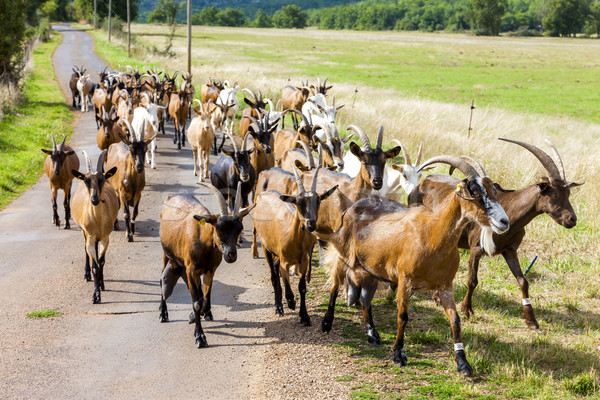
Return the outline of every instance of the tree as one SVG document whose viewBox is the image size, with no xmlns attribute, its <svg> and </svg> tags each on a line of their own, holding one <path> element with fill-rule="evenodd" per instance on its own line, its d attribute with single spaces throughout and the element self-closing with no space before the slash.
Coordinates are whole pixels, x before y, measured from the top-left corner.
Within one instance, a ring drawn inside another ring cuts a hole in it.
<svg viewBox="0 0 600 400">
<path fill-rule="evenodd" d="M 272 18 L 273 25 L 279 28 L 298 28 L 300 29 L 306 27 L 306 24 L 308 17 L 307 13 L 301 10 L 301 8 L 294 4 L 290 5 L 284 6 L 279 10 L 275 12 Z"/>
<path fill-rule="evenodd" d="M 549 6 L 549 12 L 544 21 L 544 29 L 549 31 L 551 36 L 567 36 L 574 35 L 580 31 L 589 13 L 589 3 L 585 0 L 552 0 Z"/>
<path fill-rule="evenodd" d="M 273 27 L 273 24 L 270 16 L 269 16 L 261 9 L 259 9 L 256 13 L 253 21 L 252 24 L 253 27 L 262 28 L 269 28 Z"/>
<path fill-rule="evenodd" d="M 73 6 L 76 18 L 79 19 L 93 20 L 93 0 L 73 0 Z M 127 1 L 113 1 L 112 6 L 112 15 L 117 16 L 123 21 L 127 21 Z M 106 1 L 97 0 L 97 15 L 100 20 L 106 19 L 108 15 L 108 2 Z M 138 12 L 138 4 L 140 0 L 130 0 L 130 7 L 131 19 L 132 21 L 136 19 Z"/>
<path fill-rule="evenodd" d="M 590 6 L 589 23 L 588 21 L 590 28 L 591 32 L 595 33 L 599 38 L 600 36 L 600 1 L 596 1 Z"/>
<path fill-rule="evenodd" d="M 231 8 L 226 8 L 226 9 L 218 13 L 218 21 L 220 26 L 231 26 L 229 27 L 243 26 L 245 23 L 245 17 L 243 13 L 239 10 Z"/>
<path fill-rule="evenodd" d="M 170 25 L 175 22 L 176 16 L 180 6 L 180 2 L 177 0 L 158 0 L 158 5 L 154 9 L 148 16 L 148 23 L 166 23 Z"/>
<path fill-rule="evenodd" d="M 497 36 L 500 32 L 502 18 L 507 8 L 507 0 L 472 0 L 473 24 L 477 27 L 477 34 Z"/>
<path fill-rule="evenodd" d="M 220 12 L 216 6 L 213 6 L 202 9 L 200 13 L 193 14 L 192 19 L 192 24 L 197 25 L 201 25 L 214 26 L 218 25 L 219 21 L 218 17 Z"/>
<path fill-rule="evenodd" d="M 0 1 L 0 79 L 3 84 L 7 81 L 18 82 L 20 75 L 22 63 L 23 48 L 22 44 L 25 38 L 26 26 L 26 0 L 15 0 L 10 2 Z"/>
</svg>

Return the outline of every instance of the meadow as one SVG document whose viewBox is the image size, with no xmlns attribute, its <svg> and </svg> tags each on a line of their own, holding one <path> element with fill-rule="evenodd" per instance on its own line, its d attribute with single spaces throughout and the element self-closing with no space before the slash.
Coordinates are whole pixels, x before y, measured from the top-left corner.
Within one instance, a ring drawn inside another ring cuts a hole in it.
<svg viewBox="0 0 600 400">
<path fill-rule="evenodd" d="M 544 139 L 548 138 L 556 145 L 565 164 L 567 179 L 586 184 L 572 191 L 571 201 L 578 215 L 578 226 L 568 231 L 542 215 L 530 224 L 519 255 L 523 269 L 536 254 L 540 258 L 527 277 L 540 330 L 531 332 L 523 322 L 519 287 L 502 258 L 483 259 L 479 273 L 479 286 L 474 297 L 475 318 L 463 322 L 463 336 L 468 356 L 477 375 L 467 380 L 455 373 L 451 353 L 451 335 L 448 322 L 441 309 L 426 295 L 412 295 L 406 341 L 409 366 L 400 369 L 391 362 L 391 348 L 395 334 L 395 303 L 384 291 L 375 304 L 375 319 L 384 343 L 378 347 L 367 345 L 357 310 L 345 308 L 340 296 L 335 327 L 346 339 L 335 350 L 356 356 L 356 373 L 343 378 L 350 385 L 351 398 L 573 398 L 598 395 L 600 359 L 600 253 L 598 249 L 600 213 L 595 203 L 600 195 L 597 149 L 600 132 L 597 97 L 594 89 L 600 42 L 589 40 L 532 38 L 482 38 L 463 35 L 226 28 L 193 27 L 193 72 L 197 87 L 211 77 L 239 82 L 240 86 L 257 90 L 276 101 L 284 84 L 329 77 L 338 104 L 345 103 L 339 114 L 339 128 L 356 123 L 373 137 L 380 123 L 385 126 L 385 140 L 400 139 L 412 155 L 423 141 L 425 159 L 441 154 L 468 155 L 480 161 L 492 178 L 506 188 L 523 188 L 546 174 L 537 160 L 525 150 L 497 140 L 497 136 L 524 140 L 549 151 Z M 128 65 L 155 66 L 163 70 L 185 70 L 185 27 L 176 30 L 170 57 L 161 55 L 169 28 L 161 26 L 132 25 L 136 41 L 134 58 L 128 59 L 120 38 L 109 44 L 103 31 L 94 32 L 98 54 L 114 67 Z M 323 271 L 318 271 L 316 280 L 309 287 L 318 310 L 325 310 L 327 299 Z M 457 303 L 466 293 L 466 263 L 469 253 L 463 253 L 461 268 L 454 283 Z M 471 99 L 476 99 L 471 133 L 468 129 Z"/>
</svg>

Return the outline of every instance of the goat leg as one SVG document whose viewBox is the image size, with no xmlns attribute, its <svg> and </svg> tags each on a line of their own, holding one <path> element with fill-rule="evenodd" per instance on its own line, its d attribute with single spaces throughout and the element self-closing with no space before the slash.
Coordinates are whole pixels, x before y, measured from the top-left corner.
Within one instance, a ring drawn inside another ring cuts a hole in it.
<svg viewBox="0 0 600 400">
<path fill-rule="evenodd" d="M 169 321 L 168 312 L 167 308 L 166 301 L 171 295 L 176 284 L 179 278 L 179 274 L 174 270 L 176 269 L 168 260 L 165 254 L 163 252 L 163 264 L 164 262 L 163 270 L 160 281 L 161 289 L 161 302 L 159 308 L 159 321 L 162 323 Z"/>
<path fill-rule="evenodd" d="M 443 307 L 450 322 L 454 340 L 455 356 L 455 362 L 457 366 L 457 371 L 466 376 L 470 376 L 474 373 L 466 358 L 462 342 L 461 333 L 460 319 L 456 311 L 456 306 L 454 300 L 454 295 L 452 289 L 448 289 L 444 291 L 435 291 L 433 296 Z"/>
<path fill-rule="evenodd" d="M 300 321 L 303 326 L 311 326 L 310 318 L 307 311 L 306 304 L 306 293 L 307 289 L 306 284 L 306 275 L 305 273 L 301 275 L 299 283 L 298 288 L 300 295 L 300 310 L 299 314 L 300 318 Z"/>
<path fill-rule="evenodd" d="M 252 239 L 251 252 L 253 258 L 255 259 L 259 258 L 257 247 L 257 233 L 255 228 L 253 227 L 252 235 Z"/>
<path fill-rule="evenodd" d="M 208 321 L 212 321 L 213 317 L 211 309 L 211 296 L 213 279 L 214 275 L 214 271 L 209 271 L 204 274 L 203 280 L 204 298 L 201 313 L 204 317 L 204 319 Z"/>
<path fill-rule="evenodd" d="M 529 300 L 529 291 L 528 293 L 529 285 L 527 280 L 523 274 L 518 259 L 517 252 L 511 249 L 503 251 L 503 255 L 511 271 L 517 280 L 521 290 L 523 299 Z M 529 301 L 523 302 L 528 304 L 523 304 L 523 313 L 526 324 L 530 329 L 539 329 L 539 325 L 535 317 L 533 308 Z"/>
<path fill-rule="evenodd" d="M 58 190 L 53 187 L 51 191 L 52 193 L 52 200 L 53 216 L 53 220 L 52 221 L 55 226 L 60 227 L 60 219 L 57 210 L 57 191 Z"/>
<path fill-rule="evenodd" d="M 93 296 L 92 300 L 93 304 L 97 304 L 101 303 L 100 281 L 98 259 L 96 250 L 98 245 L 96 239 L 92 240 L 92 238 L 88 238 L 87 243 L 87 251 L 91 258 L 92 262 L 92 272 L 94 280 L 94 289 Z"/>
<path fill-rule="evenodd" d="M 201 325 L 201 312 L 203 299 L 202 290 L 199 286 L 200 282 L 196 282 L 193 276 L 193 266 L 188 265 L 186 268 L 187 278 L 189 290 L 191 295 L 195 320 L 195 329 L 194 333 L 195 339 L 195 343 L 198 348 L 207 347 L 208 345 L 206 338 Z"/>
<path fill-rule="evenodd" d="M 126 237 L 128 242 L 133 242 L 133 233 L 131 232 L 130 215 L 129 205 L 125 202 L 123 202 L 123 207 L 124 215 L 126 230 Z"/>
<path fill-rule="evenodd" d="M 84 249 L 86 256 L 86 261 L 84 271 L 84 279 L 88 282 L 92 280 L 91 273 L 90 263 L 90 259 L 89 255 L 87 251 L 87 237 L 84 230 Z"/>
<path fill-rule="evenodd" d="M 282 316 L 284 315 L 283 307 L 282 302 L 282 292 L 280 279 L 279 274 L 279 261 L 275 262 L 273 253 L 263 247 L 265 258 L 270 268 L 271 276 L 271 280 L 274 291 L 275 303 L 275 310 L 277 315 Z"/>
<path fill-rule="evenodd" d="M 292 289 L 290 284 L 289 271 L 289 266 L 285 266 L 280 268 L 280 274 L 284 281 L 285 295 L 289 310 L 295 310 L 296 303 Z"/>
<path fill-rule="evenodd" d="M 396 303 L 397 301 L 397 336 L 393 347 L 394 351 L 393 361 L 400 366 L 407 366 L 407 357 L 403 348 L 404 346 L 404 333 L 405 327 L 408 321 L 408 302 L 410 290 L 406 282 L 399 280 L 398 285 Z"/>
<path fill-rule="evenodd" d="M 325 315 L 322 321 L 321 328 L 322 332 L 330 332 L 334 318 L 335 309 L 335 305 L 339 290 L 339 286 L 336 281 L 332 286 L 330 290 L 330 297 L 327 310 Z"/>
<path fill-rule="evenodd" d="M 467 291 L 461 305 L 461 310 L 465 316 L 468 320 L 474 314 L 472 306 L 472 297 L 475 290 L 478 284 L 478 272 L 479 264 L 480 260 L 485 253 L 481 247 L 475 247 L 470 250 L 469 266 L 468 271 Z"/>
<path fill-rule="evenodd" d="M 374 325 L 371 302 L 376 292 L 378 285 L 378 280 L 371 278 L 363 280 L 360 292 L 360 298 L 362 306 L 363 316 L 363 323 L 367 333 L 369 343 L 377 345 L 381 344 L 380 336 Z"/>
<path fill-rule="evenodd" d="M 70 224 L 71 212 L 70 208 L 71 192 L 71 185 L 68 185 L 67 189 L 64 192 L 64 203 L 63 203 L 65 211 L 65 225 L 64 229 L 70 229 Z"/>
</svg>

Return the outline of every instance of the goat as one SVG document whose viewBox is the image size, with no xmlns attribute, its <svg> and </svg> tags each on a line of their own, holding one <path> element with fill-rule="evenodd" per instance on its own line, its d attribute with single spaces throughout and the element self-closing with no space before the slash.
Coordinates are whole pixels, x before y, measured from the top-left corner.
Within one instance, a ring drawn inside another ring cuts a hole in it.
<svg viewBox="0 0 600 400">
<path fill-rule="evenodd" d="M 72 97 L 72 108 L 79 108 L 81 100 L 77 86 L 78 79 L 87 71 L 83 68 L 83 64 L 80 68 L 74 65 L 72 69 L 73 73 L 70 78 L 69 87 L 71 91 Z"/>
<path fill-rule="evenodd" d="M 211 303 L 211 294 L 214 275 L 223 257 L 228 264 L 237 260 L 237 241 L 243 229 L 242 220 L 255 205 L 240 209 L 241 197 L 241 190 L 238 184 L 234 211 L 228 215 L 226 202 L 219 190 L 212 185 L 200 183 L 212 191 L 218 202 L 220 214 L 213 214 L 194 197 L 184 191 L 166 198 L 160 216 L 160 237 L 163 250 L 163 269 L 160 282 L 161 286 L 160 323 L 169 321 L 166 301 L 170 296 L 176 283 L 181 276 L 191 293 L 195 326 L 195 343 L 198 348 L 209 346 L 201 325 L 201 316 L 208 320 L 212 320 Z"/>
<path fill-rule="evenodd" d="M 98 87 L 100 88 L 95 89 L 92 98 L 92 102 L 94 106 L 95 115 L 95 119 L 98 130 L 102 119 L 102 111 L 103 107 L 110 110 L 112 104 L 111 104 L 108 90 L 102 87 Z M 114 89 L 114 87 L 111 88 Z"/>
<path fill-rule="evenodd" d="M 398 139 L 392 139 L 392 142 L 401 147 L 405 160 L 404 164 L 398 164 L 386 165 L 384 169 L 383 183 L 382 188 L 377 192 L 380 196 L 399 201 L 402 195 L 402 189 L 409 198 L 418 186 L 422 175 L 419 169 L 419 164 L 421 160 L 422 150 L 422 142 L 419 148 L 415 166 L 413 165 L 408 152 Z M 347 153 L 343 160 L 344 166 L 342 172 L 352 177 L 357 175 L 360 171 L 361 163 L 352 153 Z M 421 171 L 425 171 L 433 167 L 427 167 Z"/>
<path fill-rule="evenodd" d="M 246 151 L 248 140 L 243 141 L 241 150 L 239 152 L 234 140 L 230 137 L 233 147 L 233 152 L 224 149 L 213 166 L 210 173 L 210 180 L 213 186 L 226 193 L 225 197 L 228 203 L 230 211 L 234 209 L 234 203 L 235 193 L 232 192 L 238 187 L 238 182 L 241 182 L 242 198 L 244 208 L 248 203 L 248 196 L 254 187 L 256 176 L 255 170 L 250 162 L 251 154 L 257 149 L 254 147 Z"/>
<path fill-rule="evenodd" d="M 296 110 L 301 112 L 303 104 L 307 101 L 307 99 L 310 94 L 310 88 L 305 85 L 301 87 L 296 87 L 288 85 L 284 87 L 282 92 L 281 99 L 281 103 L 284 109 Z M 297 128 L 298 126 L 298 121 L 296 116 L 292 113 L 292 118 L 294 123 L 294 127 Z"/>
<path fill-rule="evenodd" d="M 321 94 L 317 94 L 317 95 L 309 97 L 302 107 L 302 112 L 303 114 L 312 118 L 314 123 L 329 127 L 332 132 L 337 135 L 338 134 L 335 122 L 338 110 L 345 106 L 344 104 L 336 106 L 335 103 L 335 94 L 333 97 L 332 104 L 328 106 L 325 96 Z"/>
<path fill-rule="evenodd" d="M 477 275 L 480 259 L 486 255 L 494 256 L 502 254 L 521 290 L 524 320 L 527 326 L 532 329 L 539 328 L 529 296 L 529 285 L 522 272 L 518 257 L 518 249 L 525 235 L 525 227 L 537 216 L 544 213 L 548 214 L 556 223 L 569 229 L 573 228 L 577 222 L 577 217 L 569 200 L 570 189 L 583 184 L 568 181 L 562 168 L 562 176 L 552 158 L 536 146 L 521 141 L 499 138 L 502 140 L 522 146 L 534 155 L 541 163 L 548 173 L 548 177 L 543 177 L 536 183 L 515 191 L 505 190 L 495 183 L 498 200 L 505 210 L 511 222 L 510 230 L 500 235 L 484 235 L 485 231 L 478 226 L 469 225 L 464 229 L 458 244 L 458 248 L 469 249 L 470 253 L 467 286 L 467 292 L 462 302 L 461 309 L 467 318 L 473 316 L 472 295 L 478 283 Z M 419 187 L 419 201 L 428 206 L 435 206 L 438 202 L 432 191 L 435 184 L 431 186 L 429 176 Z M 564 165 L 555 147 L 551 145 L 561 167 Z M 455 185 L 455 178 L 447 184 Z"/>
<path fill-rule="evenodd" d="M 81 105 L 81 112 L 89 112 L 89 103 L 91 103 L 90 93 L 92 89 L 92 82 L 87 74 L 82 74 L 79 78 L 77 82 L 77 89 L 79 93 Z"/>
<path fill-rule="evenodd" d="M 79 160 L 73 149 L 69 146 L 65 144 L 66 135 L 57 147 L 54 136 L 51 136 L 53 146 L 52 150 L 40 149 L 43 153 L 47 154 L 44 164 L 44 170 L 49 179 L 50 183 L 53 212 L 53 216 L 52 223 L 60 228 L 60 220 L 57 210 L 57 196 L 58 190 L 63 190 L 64 194 L 65 224 L 65 229 L 70 229 L 71 206 L 70 208 L 72 182 L 74 177 L 71 171 L 79 169 Z"/>
<path fill-rule="evenodd" d="M 193 100 L 195 96 L 195 88 L 192 82 L 192 74 L 182 73 L 183 81 L 181 84 L 181 90 L 186 93 L 186 98 L 188 109 L 188 119 L 191 119 L 191 108 Z"/>
<path fill-rule="evenodd" d="M 397 284 L 398 328 L 393 359 L 400 367 L 408 364 L 404 348 L 404 331 L 408 318 L 408 299 L 412 291 L 432 291 L 434 299 L 442 305 L 450 322 L 454 338 L 455 362 L 460 373 L 470 376 L 473 371 L 466 358 L 462 343 L 460 322 L 454 301 L 452 282 L 459 266 L 460 258 L 457 245 L 462 231 L 469 222 L 477 223 L 484 228 L 501 234 L 509 229 L 508 217 L 495 196 L 493 182 L 486 176 L 480 176 L 473 167 L 458 157 L 440 156 L 426 161 L 422 167 L 435 163 L 447 163 L 462 171 L 467 177 L 454 188 L 445 185 L 444 201 L 439 207 L 432 209 L 424 206 L 409 208 L 393 201 L 374 196 L 360 200 L 350 207 L 344 215 L 341 226 L 330 238 L 326 259 L 332 263 L 331 276 L 332 285 L 329 307 L 322 326 L 325 330 L 330 329 L 338 287 L 348 273 L 355 271 L 365 271 L 374 278 Z M 367 316 L 367 329 L 369 333 L 376 332 L 372 322 L 370 299 L 361 296 L 363 315 Z M 382 236 L 387 244 L 393 242 L 394 246 L 382 246 Z M 359 293 L 349 291 L 355 298 Z M 350 302 L 359 300 L 351 297 Z"/>
<path fill-rule="evenodd" d="M 249 107 L 244 109 L 242 112 L 242 118 L 240 122 L 240 136 L 244 137 L 247 132 L 251 122 L 252 121 L 243 116 L 250 116 L 256 118 L 262 115 L 260 110 L 264 110 L 269 101 L 268 99 L 264 99 L 260 90 L 258 91 L 259 95 L 257 96 L 252 90 L 245 88 L 241 91 L 246 91 L 252 96 L 253 100 L 249 100 L 248 98 L 244 97 L 244 101 Z"/>
<path fill-rule="evenodd" d="M 160 126 L 160 121 L 158 115 L 159 111 L 166 109 L 163 105 L 158 105 L 152 102 L 148 93 L 144 92 L 141 98 L 147 100 L 140 105 L 146 109 L 146 113 L 140 112 L 144 116 L 145 126 L 145 133 L 151 135 L 155 136 L 149 144 L 149 148 L 145 154 L 145 162 L 150 164 L 152 169 L 156 169 L 155 158 L 155 154 L 157 146 L 156 143 L 156 134 L 158 134 Z"/>
<path fill-rule="evenodd" d="M 156 135 L 155 132 L 151 137 L 145 138 L 145 126 L 144 115 L 147 111 L 141 106 L 134 111 L 134 121 L 131 125 L 127 120 L 123 121 L 130 135 L 121 134 L 122 143 L 116 143 L 111 145 L 108 150 L 106 165 L 108 169 L 114 166 L 118 168 L 116 172 L 109 181 L 118 194 L 119 201 L 123 209 L 126 229 L 126 237 L 128 242 L 132 242 L 135 231 L 135 220 L 137 216 L 139 203 L 145 184 L 144 157 L 148 145 Z M 118 222 L 115 217 L 114 223 L 115 229 L 118 229 Z M 131 216 L 129 207 L 133 207 L 133 213 Z"/>
<path fill-rule="evenodd" d="M 270 116 L 270 112 L 266 112 L 268 113 L 257 119 L 246 116 L 245 118 L 252 120 L 248 133 L 249 134 L 256 150 L 251 156 L 250 161 L 254 169 L 256 174 L 274 167 L 275 163 L 275 159 L 272 150 L 274 143 L 272 134 L 277 128 L 278 121 L 271 121 Z M 250 139 L 247 135 L 244 139 L 244 141 Z"/>
<path fill-rule="evenodd" d="M 307 312 L 305 299 L 307 282 L 310 283 L 310 258 L 316 238 L 310 233 L 316 229 L 316 219 L 321 201 L 326 199 L 336 190 L 337 185 L 320 195 L 316 191 L 317 179 L 320 167 L 317 167 L 314 173 L 310 191 L 305 190 L 302 181 L 294 170 L 295 179 L 297 183 L 298 194 L 292 196 L 275 191 L 264 191 L 257 196 L 253 215 L 254 229 L 260 240 L 270 270 L 275 299 L 275 310 L 278 315 L 284 315 L 282 300 L 282 290 L 279 276 L 281 270 L 284 280 L 288 308 L 294 310 L 296 305 L 289 281 L 289 268 L 296 265 L 300 278 L 298 288 L 300 295 L 300 321 L 305 326 L 311 325 L 310 318 Z"/>
<path fill-rule="evenodd" d="M 168 110 L 170 115 L 174 121 L 175 131 L 173 140 L 173 144 L 177 144 L 178 149 L 185 145 L 185 126 L 188 113 L 188 106 L 186 100 L 187 96 L 186 91 L 180 90 L 177 92 L 170 92 L 169 97 L 170 96 Z"/>
<path fill-rule="evenodd" d="M 215 103 L 219 95 L 220 91 L 224 89 L 223 82 L 219 80 L 209 79 L 209 82 L 202 85 L 201 90 L 201 98 L 202 102 L 206 104 L 211 100 Z"/>
<path fill-rule="evenodd" d="M 325 96 L 327 93 L 332 87 L 332 85 L 327 86 L 327 82 L 328 78 L 323 79 L 325 80 L 321 84 L 320 78 L 317 78 L 317 85 L 316 87 L 312 85 L 310 87 L 312 91 L 315 95 L 320 95 L 318 94 Z"/>
<path fill-rule="evenodd" d="M 210 110 L 196 99 L 195 99 L 200 105 L 200 112 L 196 109 L 192 110 L 199 116 L 192 119 L 188 129 L 188 140 L 192 149 L 194 166 L 194 175 L 199 177 L 199 182 L 208 177 L 209 158 L 211 146 L 215 136 L 211 121 L 211 115 L 216 109 Z M 198 161 L 200 165 L 200 173 L 197 167 Z"/>
<path fill-rule="evenodd" d="M 98 158 L 95 172 L 88 155 L 84 152 L 88 172 L 85 175 L 75 169 L 71 171 L 74 177 L 82 181 L 78 185 L 72 201 L 73 213 L 73 219 L 83 232 L 86 257 L 85 272 L 84 276 L 86 281 L 91 281 L 91 275 L 93 272 L 94 286 L 92 301 L 95 305 L 101 302 L 101 290 L 105 290 L 104 275 L 105 257 L 109 242 L 109 236 L 111 232 L 119 210 L 118 200 L 115 190 L 105 181 L 116 173 L 116 166 L 103 173 L 103 163 L 107 150 L 103 150 Z M 102 251 L 99 253 L 99 244 L 102 244 Z M 90 270 L 90 259 L 92 260 L 91 271 Z"/>
<path fill-rule="evenodd" d="M 315 168 L 315 161 L 311 151 L 307 144 L 299 140 L 295 143 L 301 148 L 290 148 L 286 150 L 281 158 L 277 160 L 277 166 L 285 171 L 292 172 L 297 168 L 300 163 L 303 167 L 303 169 L 311 170 Z"/>
<path fill-rule="evenodd" d="M 226 87 L 225 89 L 221 90 L 215 104 L 221 107 L 221 111 L 223 115 L 225 127 L 224 132 L 233 137 L 233 127 L 236 114 L 239 108 L 239 102 L 236 96 L 237 89 L 239 88 L 239 84 L 233 87 Z M 226 135 L 223 135 L 222 142 L 218 150 L 221 151 L 226 137 Z"/>
<path fill-rule="evenodd" d="M 109 113 L 106 113 L 106 109 L 102 105 L 102 115 L 100 121 L 100 127 L 97 133 L 97 144 L 100 150 L 107 150 L 111 144 L 121 142 L 121 126 L 116 122 L 120 119 L 116 114 L 114 106 L 111 106 Z"/>
</svg>

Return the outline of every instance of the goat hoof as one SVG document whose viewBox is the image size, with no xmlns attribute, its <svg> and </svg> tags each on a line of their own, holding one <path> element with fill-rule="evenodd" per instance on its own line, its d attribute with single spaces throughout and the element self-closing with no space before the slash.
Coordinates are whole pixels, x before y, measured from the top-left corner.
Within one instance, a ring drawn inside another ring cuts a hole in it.
<svg viewBox="0 0 600 400">
<path fill-rule="evenodd" d="M 465 305 L 461 306 L 461 310 L 467 320 L 472 318 L 474 314 L 473 310 L 471 306 L 463 306 Z"/>
<path fill-rule="evenodd" d="M 532 321 L 526 321 L 526 324 L 529 329 L 533 329 L 534 330 L 539 329 L 539 325 L 535 319 Z"/>
<path fill-rule="evenodd" d="M 89 282 L 92 281 L 91 275 L 85 275 L 84 277 L 85 281 Z"/>
<path fill-rule="evenodd" d="M 64 229 L 70 229 L 70 224 L 67 222 L 65 225 Z"/>
<path fill-rule="evenodd" d="M 197 347 L 200 348 L 207 347 L 208 345 L 206 338 L 204 334 L 199 334 L 201 335 L 197 336 L 195 342 Z"/>
<path fill-rule="evenodd" d="M 395 350 L 395 355 L 394 353 L 393 361 L 400 366 L 406 366 L 407 364 L 407 357 L 404 351 L 405 350 Z"/>
<path fill-rule="evenodd" d="M 371 334 L 373 335 L 368 335 L 368 343 L 375 345 L 377 345 L 377 346 L 381 344 L 381 340 L 378 334 Z"/>
<path fill-rule="evenodd" d="M 276 306 L 275 310 L 277 315 L 279 316 L 283 316 L 284 314 L 283 306 L 281 305 L 277 305 L 279 306 Z"/>
<path fill-rule="evenodd" d="M 312 324 L 309 316 L 307 314 L 305 315 L 301 315 L 300 317 L 300 321 L 301 325 L 306 326 L 311 326 Z"/>
<path fill-rule="evenodd" d="M 131 235 L 127 235 L 127 241 L 129 242 L 133 242 L 133 236 Z"/>
<path fill-rule="evenodd" d="M 530 329 L 539 329 L 539 325 L 536 319 L 533 311 L 533 307 L 530 305 L 526 305 L 524 306 L 523 307 L 523 312 L 526 324 Z"/>
<path fill-rule="evenodd" d="M 192 314 L 191 312 L 188 319 L 188 323 L 191 324 L 195 323 L 195 315 L 192 311 Z"/>
<path fill-rule="evenodd" d="M 93 297 L 93 304 L 100 304 L 101 302 L 101 296 L 99 290 L 98 292 L 94 292 Z"/>
<path fill-rule="evenodd" d="M 205 320 L 208 321 L 213 321 L 213 316 L 211 311 L 209 311 L 204 317 Z"/>
<path fill-rule="evenodd" d="M 331 331 L 332 327 L 332 321 L 326 318 L 325 317 L 322 321 L 321 327 L 321 331 L 327 333 L 328 333 Z"/>
<path fill-rule="evenodd" d="M 291 310 L 295 310 L 296 305 L 296 301 L 293 299 L 287 301 L 288 307 Z"/>
<path fill-rule="evenodd" d="M 160 314 L 159 319 L 160 323 L 164 323 L 169 322 L 168 312 L 165 311 Z"/>
<path fill-rule="evenodd" d="M 465 376 L 472 376 L 473 372 L 472 368 L 468 362 L 466 358 L 466 356 L 464 350 L 460 350 L 455 352 L 455 361 L 457 365 L 457 371 L 464 375 Z"/>
</svg>

